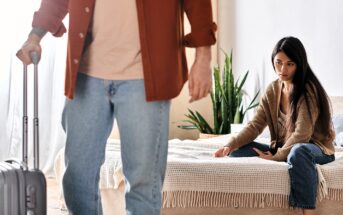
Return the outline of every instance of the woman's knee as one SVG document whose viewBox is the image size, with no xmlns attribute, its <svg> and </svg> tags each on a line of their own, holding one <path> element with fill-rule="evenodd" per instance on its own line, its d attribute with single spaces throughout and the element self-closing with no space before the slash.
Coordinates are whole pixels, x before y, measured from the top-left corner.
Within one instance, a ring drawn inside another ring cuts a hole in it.
<svg viewBox="0 0 343 215">
<path fill-rule="evenodd" d="M 293 164 L 297 162 L 304 162 L 304 160 L 307 160 L 311 158 L 310 150 L 308 148 L 306 143 L 297 143 L 299 144 L 295 144 L 291 149 L 289 154 L 287 158 L 288 163 L 292 163 Z"/>
</svg>

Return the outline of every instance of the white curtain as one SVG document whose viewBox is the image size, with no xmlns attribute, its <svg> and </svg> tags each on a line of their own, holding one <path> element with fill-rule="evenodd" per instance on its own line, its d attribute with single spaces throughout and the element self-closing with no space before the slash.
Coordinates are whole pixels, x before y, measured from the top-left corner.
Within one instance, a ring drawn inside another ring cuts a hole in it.
<svg viewBox="0 0 343 215">
<path fill-rule="evenodd" d="M 0 17 L 0 24 L 1 28 L 0 39 L 0 150 L 0 160 L 2 161 L 11 157 L 15 157 L 21 160 L 22 142 L 22 75 L 23 65 L 15 56 L 16 52 L 21 46 L 26 39 L 31 27 L 33 12 L 38 9 L 41 0 L 12 0 L 3 2 Z M 65 60 L 66 54 L 66 36 L 57 39 L 47 34 L 41 43 L 43 51 L 39 67 L 39 90 L 40 156 L 40 168 L 49 176 L 53 174 L 53 164 L 55 156 L 60 148 L 64 147 L 65 138 L 60 121 L 65 99 L 63 94 L 64 90 Z M 29 104 L 28 112 L 29 118 L 29 163 L 32 164 L 32 126 L 33 104 L 32 100 L 33 84 L 33 67 L 29 65 Z"/>
</svg>

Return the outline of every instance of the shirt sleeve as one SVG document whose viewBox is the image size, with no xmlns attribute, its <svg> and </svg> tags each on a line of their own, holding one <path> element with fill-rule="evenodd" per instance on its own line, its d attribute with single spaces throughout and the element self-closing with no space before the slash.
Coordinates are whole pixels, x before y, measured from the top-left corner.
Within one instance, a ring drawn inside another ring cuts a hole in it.
<svg viewBox="0 0 343 215">
<path fill-rule="evenodd" d="M 191 27 L 191 32 L 185 36 L 183 42 L 185 46 L 189 47 L 193 47 L 208 46 L 212 45 L 216 42 L 215 33 L 217 26 L 213 21 L 212 9 L 211 0 L 183 0 L 183 6 L 184 10 L 189 20 Z"/>
<path fill-rule="evenodd" d="M 37 28 L 43 29 L 51 33 L 55 36 L 59 37 L 63 35 L 66 31 L 66 29 L 62 21 L 67 14 L 68 12 L 68 8 L 69 0 L 42 0 L 39 10 L 35 12 L 33 18 L 32 27 Z"/>
</svg>

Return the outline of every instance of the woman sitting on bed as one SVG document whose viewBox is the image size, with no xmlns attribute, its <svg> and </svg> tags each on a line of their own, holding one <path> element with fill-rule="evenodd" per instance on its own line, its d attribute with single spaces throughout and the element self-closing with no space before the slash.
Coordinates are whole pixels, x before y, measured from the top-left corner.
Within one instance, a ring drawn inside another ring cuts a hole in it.
<svg viewBox="0 0 343 215">
<path fill-rule="evenodd" d="M 286 161 L 289 165 L 289 172 L 291 184 L 291 191 L 289 201 L 291 207 L 303 208 L 303 215 L 314 214 L 318 182 L 317 177 L 316 164 L 325 164 L 334 161 L 334 149 L 333 140 L 335 135 L 331 121 L 331 106 L 327 94 L 308 64 L 306 53 L 303 45 L 299 39 L 292 37 L 287 37 L 280 40 L 276 45 L 272 54 L 272 61 L 274 69 L 279 78 L 271 83 L 267 89 L 257 109 L 257 113 L 242 131 L 235 136 L 232 136 L 227 145 L 215 152 L 215 157 L 222 157 L 228 155 L 232 157 L 241 157 L 258 156 L 264 159 L 278 161 Z M 258 143 L 253 141 L 264 129 L 268 125 L 271 136 L 271 144 L 269 145 Z"/>
</svg>

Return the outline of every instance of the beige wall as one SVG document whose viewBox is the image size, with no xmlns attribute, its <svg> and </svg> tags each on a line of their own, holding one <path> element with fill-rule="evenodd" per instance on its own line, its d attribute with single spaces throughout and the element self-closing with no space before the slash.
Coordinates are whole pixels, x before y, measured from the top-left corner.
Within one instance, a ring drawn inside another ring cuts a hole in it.
<svg viewBox="0 0 343 215">
<path fill-rule="evenodd" d="M 181 121 L 185 119 L 184 113 L 185 115 L 187 112 L 187 108 L 194 110 L 196 110 L 202 114 L 211 123 L 213 122 L 212 117 L 211 102 L 209 94 L 206 98 L 196 102 L 194 102 L 191 104 L 187 101 L 189 101 L 188 87 L 188 83 L 186 83 L 182 91 L 178 97 L 172 100 L 170 115 L 170 121 L 169 138 L 172 139 L 176 138 L 183 139 L 198 139 L 198 132 L 194 130 L 185 130 L 177 128 L 177 125 L 186 124 Z M 194 61 L 195 53 L 195 49 L 188 48 L 186 51 L 188 63 L 189 69 Z M 212 63 L 211 67 L 217 65 L 217 46 L 212 46 Z M 216 0 L 212 0 L 214 17 L 215 22 L 217 22 L 217 9 L 216 4 L 217 6 Z M 111 136 L 111 138 L 118 138 L 119 136 L 117 126 L 115 123 Z M 190 32 L 190 27 L 188 21 L 186 21 L 185 26 L 185 32 Z"/>
</svg>

